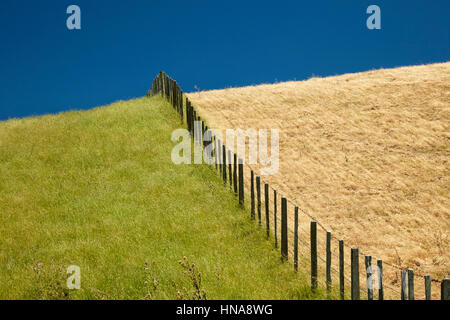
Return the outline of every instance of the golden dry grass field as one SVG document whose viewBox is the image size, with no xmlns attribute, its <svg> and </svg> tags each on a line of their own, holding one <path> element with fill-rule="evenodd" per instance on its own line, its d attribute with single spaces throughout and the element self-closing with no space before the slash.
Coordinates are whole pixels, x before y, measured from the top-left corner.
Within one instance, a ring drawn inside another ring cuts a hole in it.
<svg viewBox="0 0 450 320">
<path fill-rule="evenodd" d="M 295 203 L 306 213 L 317 220 L 338 239 L 343 239 L 348 246 L 359 247 L 361 252 L 370 254 L 376 259 L 404 268 L 413 268 L 418 275 L 428 274 L 439 280 L 450 274 L 449 232 L 450 228 L 449 174 L 450 118 L 450 62 L 428 65 L 376 70 L 367 72 L 298 81 L 189 93 L 188 97 L 210 127 L 219 129 L 236 128 L 280 129 L 280 170 L 274 176 L 263 176 L 262 180 Z M 389 286 L 398 287 L 398 269 L 385 267 Z M 310 217 L 301 214 L 300 233 L 306 236 Z M 418 277 L 416 286 L 421 292 L 423 278 Z M 337 243 L 333 241 L 333 259 L 335 264 Z M 438 293 L 438 283 L 433 288 L 433 296 Z"/>
</svg>

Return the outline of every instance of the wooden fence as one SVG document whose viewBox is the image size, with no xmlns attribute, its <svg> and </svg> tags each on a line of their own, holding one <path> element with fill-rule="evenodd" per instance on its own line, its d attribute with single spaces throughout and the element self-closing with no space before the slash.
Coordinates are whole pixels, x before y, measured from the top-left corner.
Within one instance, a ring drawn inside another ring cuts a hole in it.
<svg viewBox="0 0 450 320">
<path fill-rule="evenodd" d="M 264 209 L 266 235 L 270 240 L 272 227 L 275 248 L 280 247 L 282 260 L 287 261 L 291 252 L 295 272 L 298 272 L 299 258 L 299 242 L 308 247 L 310 254 L 310 260 L 311 290 L 317 289 L 319 282 L 318 263 L 319 259 L 325 262 L 325 281 L 327 293 L 332 290 L 332 270 L 338 274 L 338 287 L 340 299 L 346 299 L 346 289 L 345 281 L 349 281 L 350 289 L 350 296 L 352 300 L 361 300 L 361 293 L 369 300 L 385 300 L 385 285 L 383 281 L 383 260 L 376 260 L 376 268 L 372 263 L 372 256 L 364 254 L 364 273 L 360 272 L 360 260 L 361 254 L 358 248 L 350 248 L 350 280 L 345 275 L 345 245 L 343 240 L 339 240 L 338 269 L 332 267 L 332 233 L 326 230 L 326 258 L 324 259 L 318 254 L 317 221 L 310 221 L 309 243 L 299 237 L 298 220 L 299 207 L 295 205 L 294 210 L 294 230 L 288 228 L 288 213 L 287 206 L 288 200 L 285 196 L 281 198 L 281 215 L 278 217 L 277 196 L 277 190 L 273 189 L 273 218 L 271 223 L 269 205 L 270 201 L 269 184 L 264 183 Z M 160 72 L 153 82 L 147 96 L 161 95 L 167 99 L 179 115 L 181 122 L 186 124 L 195 144 L 203 149 L 209 140 L 213 146 L 211 166 L 215 168 L 226 186 L 229 184 L 236 196 L 239 205 L 244 208 L 245 187 L 244 166 L 244 161 L 240 158 L 209 130 L 205 120 L 201 118 L 176 81 L 167 76 L 164 72 Z M 258 219 L 258 225 L 262 228 L 262 215 L 261 177 L 255 175 L 254 171 L 250 167 L 250 216 L 252 220 Z M 400 300 L 414 300 L 414 272 L 412 268 L 407 270 L 399 270 L 401 279 L 400 288 Z M 446 278 L 441 281 L 431 278 L 429 274 L 423 276 L 426 300 L 431 300 L 431 282 L 440 283 L 441 291 L 441 300 L 450 300 L 450 279 Z M 367 293 L 364 291 L 360 284 L 361 278 L 366 280 Z M 376 274 L 377 292 L 374 291 L 373 281 L 374 269 Z M 293 249 L 288 250 L 292 241 Z M 278 240 L 279 230 L 281 234 Z"/>
</svg>

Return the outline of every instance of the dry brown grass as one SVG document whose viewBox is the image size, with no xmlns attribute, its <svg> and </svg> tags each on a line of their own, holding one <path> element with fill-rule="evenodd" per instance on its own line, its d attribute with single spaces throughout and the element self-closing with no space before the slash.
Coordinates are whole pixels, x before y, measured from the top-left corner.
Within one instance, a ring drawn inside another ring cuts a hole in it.
<svg viewBox="0 0 450 320">
<path fill-rule="evenodd" d="M 449 275 L 450 185 L 449 171 L 450 119 L 450 62 L 438 64 L 377 70 L 361 73 L 291 82 L 191 93 L 187 95 L 211 127 L 220 129 L 231 128 L 280 128 L 280 170 L 276 175 L 263 177 L 274 188 L 297 203 L 300 208 L 318 220 L 337 237 L 345 240 L 346 244 L 357 247 L 386 262 L 412 268 L 419 274 L 429 273 L 437 280 Z M 390 282 L 396 285 L 396 276 L 392 270 Z M 306 231 L 309 220 L 300 226 Z"/>
</svg>

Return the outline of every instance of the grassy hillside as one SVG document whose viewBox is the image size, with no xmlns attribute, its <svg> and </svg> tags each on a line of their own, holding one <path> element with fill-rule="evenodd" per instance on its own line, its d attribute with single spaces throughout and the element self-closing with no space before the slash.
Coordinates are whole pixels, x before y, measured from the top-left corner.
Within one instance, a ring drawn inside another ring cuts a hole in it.
<svg viewBox="0 0 450 320">
<path fill-rule="evenodd" d="M 423 274 L 430 273 L 433 278 L 441 279 L 450 274 L 450 196 L 449 154 L 450 138 L 450 61 L 448 63 L 380 70 L 323 78 L 314 78 L 307 80 L 192 93 L 187 95 L 212 128 L 276 128 L 280 129 L 280 169 L 277 175 L 264 177 L 265 181 L 298 204 L 300 208 L 319 221 L 338 238 L 344 239 L 349 246 L 357 246 L 364 252 L 404 268 L 410 267 Z M 389 284 L 398 285 L 398 269 L 386 268 L 386 273 L 392 272 Z M 303 233 L 308 240 L 309 217 L 301 215 Z M 418 288 L 423 287 L 423 278 L 417 278 Z M 324 232 L 322 238 L 320 251 L 324 253 Z M 337 257 L 337 244 L 334 242 L 333 255 Z M 439 287 L 432 289 L 437 295 Z"/>
<path fill-rule="evenodd" d="M 310 292 L 303 273 L 294 274 L 291 265 L 280 262 L 279 254 L 251 222 L 247 214 L 238 208 L 233 194 L 223 186 L 216 174 L 208 166 L 174 165 L 170 157 L 173 144 L 170 140 L 171 131 L 179 127 L 179 120 L 170 106 L 159 97 L 116 103 L 110 106 L 83 112 L 72 112 L 0 123 L 0 299 L 24 298 L 29 299 L 49 298 L 94 299 L 164 299 L 189 298 L 193 289 L 192 279 L 188 276 L 179 261 L 186 257 L 189 264 L 194 263 L 196 271 L 201 273 L 201 289 L 205 291 L 208 299 L 306 299 L 322 297 L 319 291 L 314 297 Z M 81 267 L 81 290 L 68 292 L 65 288 L 66 268 L 69 264 Z"/>
</svg>

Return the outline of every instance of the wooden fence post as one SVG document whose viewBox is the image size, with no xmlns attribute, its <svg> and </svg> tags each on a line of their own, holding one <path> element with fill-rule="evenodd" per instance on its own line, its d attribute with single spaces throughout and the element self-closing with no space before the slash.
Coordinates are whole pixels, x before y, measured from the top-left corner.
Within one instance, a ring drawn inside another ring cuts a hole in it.
<svg viewBox="0 0 450 320">
<path fill-rule="evenodd" d="M 176 92 L 175 90 L 176 98 L 176 102 L 180 111 L 180 114 L 181 122 L 184 123 L 184 113 L 182 101 L 181 96 L 181 91 L 177 83 L 176 88 Z"/>
<path fill-rule="evenodd" d="M 198 144 L 201 148 L 202 154 L 202 159 L 203 157 L 203 140 L 204 124 L 203 120 L 200 119 L 200 116 L 198 120 L 199 122 L 198 139 Z"/>
<path fill-rule="evenodd" d="M 414 272 L 412 268 L 408 269 L 408 299 L 410 300 L 414 300 Z"/>
<path fill-rule="evenodd" d="M 310 226 L 310 238 L 311 260 L 311 287 L 313 290 L 317 288 L 318 284 L 318 273 L 317 252 L 317 222 L 315 221 L 311 221 Z"/>
<path fill-rule="evenodd" d="M 195 111 L 191 104 L 190 105 L 190 113 L 191 129 L 192 135 L 194 135 L 194 127 Z"/>
<path fill-rule="evenodd" d="M 406 272 L 407 271 L 403 270 L 401 272 L 401 300 L 407 300 L 407 287 Z"/>
<path fill-rule="evenodd" d="M 163 73 L 161 70 L 160 75 L 160 87 L 161 97 L 163 97 L 164 93 L 164 82 Z"/>
<path fill-rule="evenodd" d="M 188 99 L 186 99 L 186 107 L 188 112 L 187 114 L 188 126 L 189 130 L 191 133 L 192 135 L 192 122 L 193 112 L 192 108 Z"/>
<path fill-rule="evenodd" d="M 366 255 L 365 258 L 366 277 L 366 281 L 368 296 L 368 300 L 373 300 L 373 291 L 372 272 L 372 267 L 371 262 L 372 258 L 370 255 Z"/>
<path fill-rule="evenodd" d="M 332 258 L 331 253 L 331 232 L 327 230 L 326 235 L 326 284 L 327 292 L 331 291 L 332 280 L 331 275 L 331 262 Z"/>
<path fill-rule="evenodd" d="M 168 75 L 165 75 L 165 79 L 166 85 L 165 84 L 166 94 L 166 99 L 169 100 L 170 85 L 170 81 Z"/>
<path fill-rule="evenodd" d="M 255 220 L 255 199 L 254 182 L 254 173 L 252 169 L 251 171 L 251 219 L 254 220 Z"/>
<path fill-rule="evenodd" d="M 165 84 L 164 81 L 165 81 L 164 78 L 164 74 L 161 70 L 160 77 L 160 87 L 161 97 L 164 97 L 165 94 L 164 89 Z"/>
<path fill-rule="evenodd" d="M 283 261 L 288 259 L 288 236 L 287 215 L 287 199 L 283 197 L 282 200 L 282 205 L 281 210 L 282 208 L 281 219 L 281 253 L 282 259 Z"/>
<path fill-rule="evenodd" d="M 450 300 L 450 278 L 446 278 L 442 280 L 441 287 L 441 300 L 445 300 L 446 301 Z"/>
<path fill-rule="evenodd" d="M 216 171 L 218 167 L 217 162 L 217 143 L 215 135 L 214 137 L 214 155 L 215 167 Z"/>
<path fill-rule="evenodd" d="M 172 82 L 172 88 L 171 92 L 172 98 L 172 102 L 174 106 L 177 111 L 178 115 L 180 115 L 179 105 L 178 104 L 176 99 L 177 99 L 176 82 L 174 79 Z"/>
<path fill-rule="evenodd" d="M 424 276 L 425 288 L 425 299 L 427 300 L 431 300 L 431 277 L 430 275 L 426 275 Z"/>
<path fill-rule="evenodd" d="M 228 168 L 229 176 L 229 180 L 230 188 L 234 187 L 233 186 L 233 180 L 232 163 L 231 150 L 228 150 L 228 159 L 229 163 Z"/>
<path fill-rule="evenodd" d="M 358 248 L 352 248 L 351 251 L 351 299 L 354 300 L 360 300 L 360 293 L 359 272 L 359 252 Z"/>
<path fill-rule="evenodd" d="M 159 86 L 161 97 L 164 97 L 164 75 L 162 71 L 161 70 L 160 77 L 160 84 Z"/>
<path fill-rule="evenodd" d="M 234 191 L 236 197 L 238 194 L 238 190 L 237 171 L 237 155 L 238 154 L 234 153 L 233 162 L 234 167 L 233 174 L 233 179 Z"/>
<path fill-rule="evenodd" d="M 164 73 L 162 71 L 161 78 L 161 94 L 164 99 L 165 96 L 165 86 L 166 86 Z"/>
<path fill-rule="evenodd" d="M 199 116 L 198 115 L 196 120 L 197 122 L 197 144 L 200 145 L 201 145 L 202 133 L 202 123 Z"/>
<path fill-rule="evenodd" d="M 205 150 L 208 143 L 208 141 L 212 141 L 212 133 L 209 129 L 208 126 L 205 126 L 204 136 L 203 137 Z M 207 153 L 207 164 L 210 165 L 212 164 L 212 154 Z M 202 157 L 203 159 L 203 154 Z"/>
<path fill-rule="evenodd" d="M 243 164 L 244 160 L 240 158 L 239 158 L 238 162 L 239 174 L 239 203 L 242 209 L 244 206 L 244 173 Z"/>
<path fill-rule="evenodd" d="M 378 299 L 380 300 L 384 300 L 384 296 L 383 281 L 383 265 L 382 260 L 377 260 L 378 272 L 378 286 L 379 284 L 378 293 L 379 295 Z"/>
<path fill-rule="evenodd" d="M 221 177 L 222 174 L 222 148 L 221 141 L 222 140 L 218 139 L 218 157 L 219 173 Z"/>
<path fill-rule="evenodd" d="M 192 134 L 194 142 L 195 144 L 196 140 L 196 135 L 197 135 L 195 123 L 196 119 L 196 112 L 193 108 L 192 110 L 192 125 L 191 123 L 192 130 Z"/>
<path fill-rule="evenodd" d="M 192 120 L 193 121 L 192 126 L 193 124 L 193 130 L 194 142 L 197 143 L 198 139 L 198 126 L 196 125 L 197 115 L 196 117 L 196 112 L 194 109 L 194 116 Z"/>
<path fill-rule="evenodd" d="M 225 186 L 227 182 L 227 162 L 226 151 L 226 147 L 223 143 L 222 147 L 223 163 L 223 182 Z"/>
<path fill-rule="evenodd" d="M 265 206 L 266 224 L 266 230 L 267 238 L 269 238 L 270 234 L 270 230 L 269 211 L 269 186 L 266 182 L 264 185 L 265 199 Z"/>
<path fill-rule="evenodd" d="M 191 130 L 190 115 L 190 110 L 188 101 L 186 101 L 186 110 L 187 126 L 188 130 L 191 134 Z"/>
<path fill-rule="evenodd" d="M 256 182 L 257 200 L 257 205 L 258 221 L 258 225 L 261 226 L 261 195 L 260 182 L 260 178 L 258 175 L 256 178 Z"/>
<path fill-rule="evenodd" d="M 205 123 L 202 119 L 201 122 L 201 133 L 200 140 L 199 142 L 202 147 L 202 152 L 205 145 L 204 137 L 205 131 Z"/>
<path fill-rule="evenodd" d="M 294 215 L 294 271 L 297 272 L 298 270 L 298 208 L 296 205 Z"/>
<path fill-rule="evenodd" d="M 275 248 L 279 247 L 278 246 L 278 242 L 277 238 L 278 234 L 277 227 L 277 192 L 278 191 L 274 190 L 274 226 Z"/>
<path fill-rule="evenodd" d="M 343 240 L 339 240 L 339 280 L 340 296 L 341 300 L 344 300 L 345 298 L 344 294 L 345 292 L 345 287 L 344 264 L 344 242 Z"/>
</svg>

